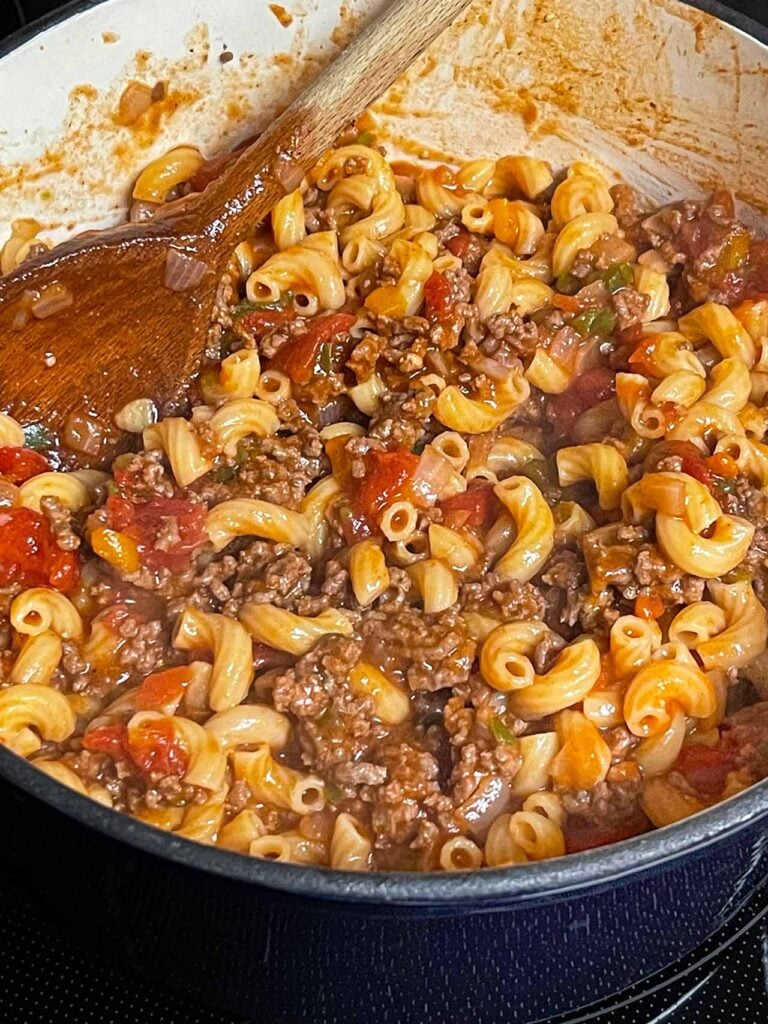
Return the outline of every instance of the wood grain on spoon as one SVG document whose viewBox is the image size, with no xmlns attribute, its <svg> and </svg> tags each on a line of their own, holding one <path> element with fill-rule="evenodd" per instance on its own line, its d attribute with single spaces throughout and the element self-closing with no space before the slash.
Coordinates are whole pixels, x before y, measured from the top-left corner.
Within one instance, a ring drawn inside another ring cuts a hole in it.
<svg viewBox="0 0 768 1024">
<path fill-rule="evenodd" d="M 147 395 L 163 403 L 179 394 L 199 363 L 209 333 L 221 277 L 234 247 L 253 232 L 280 197 L 297 186 L 303 175 L 343 130 L 388 87 L 466 6 L 470 0 L 394 0 L 266 131 L 201 192 L 162 209 L 148 225 L 125 224 L 107 231 L 84 234 L 28 261 L 0 280 L 0 383 L 3 408 L 24 422 L 40 420 L 57 430 L 70 412 L 86 407 L 104 422 L 127 402 Z M 166 287 L 169 253 L 176 251 L 194 276 L 205 270 L 201 280 L 183 291 Z M 58 292 L 69 304 L 57 311 L 53 299 Z M 115 448 L 106 444 L 98 454 L 103 458 Z M 44 300 L 28 306 L 38 293 Z"/>
</svg>

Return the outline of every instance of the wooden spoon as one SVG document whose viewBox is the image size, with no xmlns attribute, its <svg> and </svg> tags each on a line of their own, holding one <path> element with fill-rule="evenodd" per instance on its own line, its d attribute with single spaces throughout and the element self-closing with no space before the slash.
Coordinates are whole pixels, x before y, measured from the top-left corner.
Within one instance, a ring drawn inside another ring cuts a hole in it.
<svg viewBox="0 0 768 1024">
<path fill-rule="evenodd" d="M 302 176 L 345 128 L 403 72 L 417 56 L 467 6 L 470 0 L 394 0 L 252 145 L 202 192 L 162 208 L 152 221 L 143 225 L 128 223 L 106 231 L 85 233 L 29 260 L 0 280 L 0 378 L 4 408 L 23 422 L 41 420 L 56 431 L 74 409 L 111 426 L 113 414 L 134 398 L 148 396 L 163 404 L 181 394 L 199 362 L 209 333 L 221 278 L 235 245 L 252 234 L 280 197 L 298 186 Z M 201 279 L 183 291 L 166 286 L 167 275 L 175 276 L 180 266 Z M 92 454 L 102 459 L 115 451 L 114 436 L 95 448 Z"/>
</svg>

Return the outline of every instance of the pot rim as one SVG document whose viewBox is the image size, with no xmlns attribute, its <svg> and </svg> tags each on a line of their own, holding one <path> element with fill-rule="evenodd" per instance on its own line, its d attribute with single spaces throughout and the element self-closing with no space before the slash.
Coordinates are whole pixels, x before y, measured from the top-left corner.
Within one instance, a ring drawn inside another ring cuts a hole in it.
<svg viewBox="0 0 768 1024">
<path fill-rule="evenodd" d="M 0 41 L 0 60 L 37 36 L 76 15 L 84 13 L 109 0 L 70 0 L 61 7 L 22 26 Z M 677 2 L 703 11 L 760 42 L 768 45 L 768 26 L 764 26 L 747 15 L 726 6 L 719 0 L 675 0 Z"/>
<path fill-rule="evenodd" d="M 597 849 L 516 867 L 459 873 L 433 872 L 381 872 L 357 873 L 250 858 L 179 837 L 104 806 L 65 787 L 27 761 L 0 746 L 0 778 L 84 826 L 137 850 L 187 868 L 304 897 L 372 904 L 474 906 L 548 897 L 615 880 L 696 852 L 717 841 L 726 839 L 768 815 L 768 779 L 680 823 Z M 0 60 L 24 44 L 71 17 L 89 11 L 107 0 L 73 0 L 65 6 L 23 27 L 0 43 Z M 768 46 L 768 28 L 722 5 L 718 0 L 679 0 L 716 17 Z"/>
<path fill-rule="evenodd" d="M 358 903 L 402 905 L 493 905 L 534 898 L 550 897 L 622 878 L 648 868 L 660 867 L 684 855 L 688 856 L 732 835 L 768 816 L 768 778 L 729 799 L 676 824 L 597 849 L 510 868 L 484 869 L 462 873 L 436 872 L 376 872 L 358 873 L 251 858 L 180 837 L 142 822 L 125 813 L 107 808 L 59 783 L 27 761 L 0 746 L 0 777 L 19 789 L 87 827 L 138 850 L 185 867 L 246 884 L 254 884 L 300 896 Z"/>
</svg>

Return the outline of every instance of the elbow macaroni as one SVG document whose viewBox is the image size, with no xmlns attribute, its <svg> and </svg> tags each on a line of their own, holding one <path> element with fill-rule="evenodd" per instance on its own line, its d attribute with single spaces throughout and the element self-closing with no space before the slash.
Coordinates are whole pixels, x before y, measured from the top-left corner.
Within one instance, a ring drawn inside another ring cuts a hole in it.
<svg viewBox="0 0 768 1024">
<path fill-rule="evenodd" d="M 6 592 L 0 709 L 0 742 L 68 788 L 179 836 L 252 857 L 355 871 L 416 867 L 453 872 L 534 862 L 598 840 L 610 827 L 607 805 L 616 787 L 628 799 L 627 828 L 671 824 L 763 778 L 764 707 L 729 717 L 730 685 L 741 675 L 766 699 L 765 517 L 768 487 L 768 298 L 750 298 L 732 307 L 708 300 L 680 316 L 679 272 L 647 221 L 649 247 L 639 254 L 617 193 L 601 170 L 578 161 L 557 176 L 542 160 L 517 155 L 428 168 L 387 161 L 381 148 L 358 141 L 329 150 L 261 226 L 229 252 L 200 376 L 189 392 L 191 411 L 161 418 L 148 396 L 129 402 L 113 419 L 153 456 L 120 455 L 108 472 L 75 469 L 44 426 L 0 414 L 0 583 Z M 200 152 L 181 145 L 150 163 L 134 185 L 143 216 L 199 187 Z M 10 272 L 45 244 L 30 220 L 16 222 L 0 256 L 0 271 Z M 764 254 L 739 227 L 727 239 L 751 271 Z M 719 260 L 705 274 L 709 295 L 727 295 L 722 269 Z M 8 320 L 14 330 L 36 311 L 28 294 Z M 594 837 L 577 817 L 581 799 L 590 799 Z M 442 719 L 451 763 L 436 746 Z M 91 783 L 94 764 L 107 782 Z"/>
</svg>

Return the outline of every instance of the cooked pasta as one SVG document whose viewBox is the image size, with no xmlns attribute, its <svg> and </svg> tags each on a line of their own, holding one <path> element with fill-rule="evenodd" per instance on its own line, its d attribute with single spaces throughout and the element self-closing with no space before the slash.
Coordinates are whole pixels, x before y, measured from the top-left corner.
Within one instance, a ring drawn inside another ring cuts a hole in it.
<svg viewBox="0 0 768 1024">
<path fill-rule="evenodd" d="M 518 374 L 511 371 L 495 390 L 493 397 L 488 400 L 474 399 L 467 396 L 455 385 L 448 386 L 440 394 L 435 405 L 435 416 L 445 426 L 452 430 L 467 434 L 485 433 L 500 425 L 512 412 L 518 406 L 526 400 L 530 392 L 528 382 Z"/>
<path fill-rule="evenodd" d="M 610 510 L 619 506 L 622 494 L 628 485 L 628 475 L 626 465 L 619 452 L 610 445 L 594 443 L 560 449 L 557 454 L 557 466 L 560 484 L 564 486 L 568 486 L 582 480 L 592 480 L 597 490 L 600 509 Z"/>
<path fill-rule="evenodd" d="M 53 589 L 41 588 L 34 588 L 19 594 L 12 603 L 9 614 L 10 623 L 18 633 L 34 636 L 51 631 L 63 639 L 70 640 L 80 638 L 83 633 L 83 623 L 80 615 L 76 608 L 66 596 Z"/>
<path fill-rule="evenodd" d="M 348 636 L 352 634 L 352 623 L 346 614 L 330 609 L 313 617 L 297 615 L 275 605 L 264 603 L 251 603 L 243 606 L 240 612 L 240 619 L 247 630 L 256 640 L 280 650 L 296 655 L 308 653 L 321 636 L 339 634 Z"/>
<path fill-rule="evenodd" d="M 254 499 L 243 498 L 226 501 L 214 507 L 205 519 L 205 529 L 215 550 L 222 550 L 236 538 L 244 536 L 255 536 L 278 542 L 285 543 L 297 548 L 305 545 L 309 535 L 309 525 L 305 516 L 274 504 Z"/>
<path fill-rule="evenodd" d="M 584 639 L 575 642 L 564 649 L 548 672 L 542 675 L 535 675 L 532 684 L 510 694 L 508 701 L 510 708 L 523 720 L 532 721 L 563 710 L 583 699 L 597 681 L 601 670 L 599 649 L 592 639 Z"/>
<path fill-rule="evenodd" d="M 330 866 L 339 869 L 359 871 L 370 870 L 372 844 L 361 822 L 350 814 L 341 812 L 335 820 L 330 846 Z"/>
<path fill-rule="evenodd" d="M 282 749 L 287 742 L 290 734 L 290 721 L 268 706 L 252 704 L 241 704 L 212 715 L 206 722 L 204 728 L 215 740 L 221 750 L 228 752 L 244 745 L 267 743 L 271 749 Z"/>
<path fill-rule="evenodd" d="M 202 613 L 188 606 L 178 618 L 173 638 L 173 645 L 179 649 L 189 651 L 204 649 L 210 650 L 214 657 L 213 668 L 209 688 L 209 704 L 213 711 L 224 711 L 240 703 L 246 695 L 253 677 L 251 646 L 247 632 L 238 621 L 219 614 Z"/>
<path fill-rule="evenodd" d="M 360 662 L 350 671 L 349 680 L 351 691 L 359 696 L 371 698 L 375 714 L 384 724 L 393 725 L 401 723 L 409 716 L 409 700 L 407 695 L 398 687 L 380 670 L 371 664 Z"/>
<path fill-rule="evenodd" d="M 330 151 L 231 254 L 209 343 L 187 403 L 163 407 L 144 395 L 119 410 L 110 429 L 125 431 L 127 445 L 110 466 L 84 465 L 42 424 L 0 413 L 0 585 L 4 593 L 0 742 L 64 786 L 182 837 L 246 856 L 353 871 L 413 869 L 456 872 L 523 865 L 675 823 L 768 776 L 768 557 L 768 310 L 765 250 L 738 221 L 726 192 L 630 222 L 627 188 L 587 161 L 560 168 L 523 154 L 469 160 L 459 166 L 390 165 L 382 148 L 349 135 Z M 195 189 L 203 157 L 194 146 L 180 146 L 150 163 L 135 182 L 134 196 L 152 212 Z M 37 222 L 17 220 L 0 256 L 0 271 L 8 272 L 44 245 Z M 692 254 L 700 237 L 707 240 L 706 260 Z"/>
<path fill-rule="evenodd" d="M 22 426 L 8 414 L 0 411 L 0 442 L 2 446 L 11 447 L 23 447 L 25 443 L 25 435 Z"/>
<path fill-rule="evenodd" d="M 22 756 L 27 757 L 41 748 L 43 741 L 62 742 L 71 736 L 75 728 L 75 717 L 66 696 L 46 685 L 27 683 L 8 687 L 0 692 L 0 742 Z"/>
<path fill-rule="evenodd" d="M 434 614 L 445 611 L 454 605 L 458 597 L 458 584 L 456 576 L 451 567 L 444 562 L 436 558 L 420 559 L 409 568 L 409 574 L 415 585 L 420 595 L 425 614 Z"/>
<path fill-rule="evenodd" d="M 274 759 L 267 744 L 261 744 L 253 752 L 235 752 L 232 757 L 233 771 L 236 779 L 246 782 L 258 802 L 271 804 L 302 814 L 321 810 L 325 802 L 323 783 L 319 778 L 303 774 L 285 766 Z"/>
<path fill-rule="evenodd" d="M 610 767 L 612 757 L 610 748 L 597 727 L 582 712 L 565 709 L 557 716 L 557 731 L 561 746 L 549 769 L 553 782 L 558 788 L 573 790 L 590 790 L 604 780 Z"/>
<path fill-rule="evenodd" d="M 286 293 L 298 294 L 317 301 L 317 308 L 324 310 L 338 309 L 344 304 L 345 294 L 338 254 L 338 243 L 335 233 L 327 232 L 322 235 L 313 235 L 267 259 L 248 279 L 246 290 L 249 300 L 256 303 L 280 302 Z"/>
<path fill-rule="evenodd" d="M 611 213 L 614 205 L 607 183 L 598 172 L 592 173 L 577 172 L 568 175 L 555 189 L 552 197 L 551 206 L 552 218 L 560 228 L 577 217 L 592 213 Z"/>
<path fill-rule="evenodd" d="M 264 824 L 256 811 L 247 809 L 240 812 L 219 828 L 216 844 L 225 849 L 239 853 L 248 854 L 252 843 L 257 839 L 265 835 L 266 831 Z"/>
<path fill-rule="evenodd" d="M 515 539 L 496 564 L 496 573 L 525 583 L 538 572 L 551 552 L 554 542 L 554 518 L 540 491 L 532 481 L 523 476 L 512 476 L 495 485 L 494 492 L 510 514 L 516 530 Z"/>
<path fill-rule="evenodd" d="M 162 203 L 173 189 L 187 181 L 194 175 L 203 163 L 203 157 L 196 148 L 189 146 L 180 146 L 157 158 L 145 167 L 139 176 L 133 188 L 133 199 L 147 202 Z"/>
<path fill-rule="evenodd" d="M 31 635 L 22 643 L 10 673 L 10 682 L 14 684 L 28 684 L 49 685 L 63 656 L 63 647 L 61 638 L 56 632 L 46 631 Z"/>
<path fill-rule="evenodd" d="M 357 602 L 363 606 L 368 606 L 389 589 L 391 579 L 385 556 L 380 545 L 371 539 L 357 542 L 350 551 L 350 580 Z"/>
<path fill-rule="evenodd" d="M 557 276 L 570 272 L 578 252 L 590 248 L 603 235 L 615 234 L 618 230 L 618 223 L 612 214 L 604 212 L 582 214 L 572 219 L 559 233 L 555 242 L 552 254 L 552 272 Z"/>
</svg>

